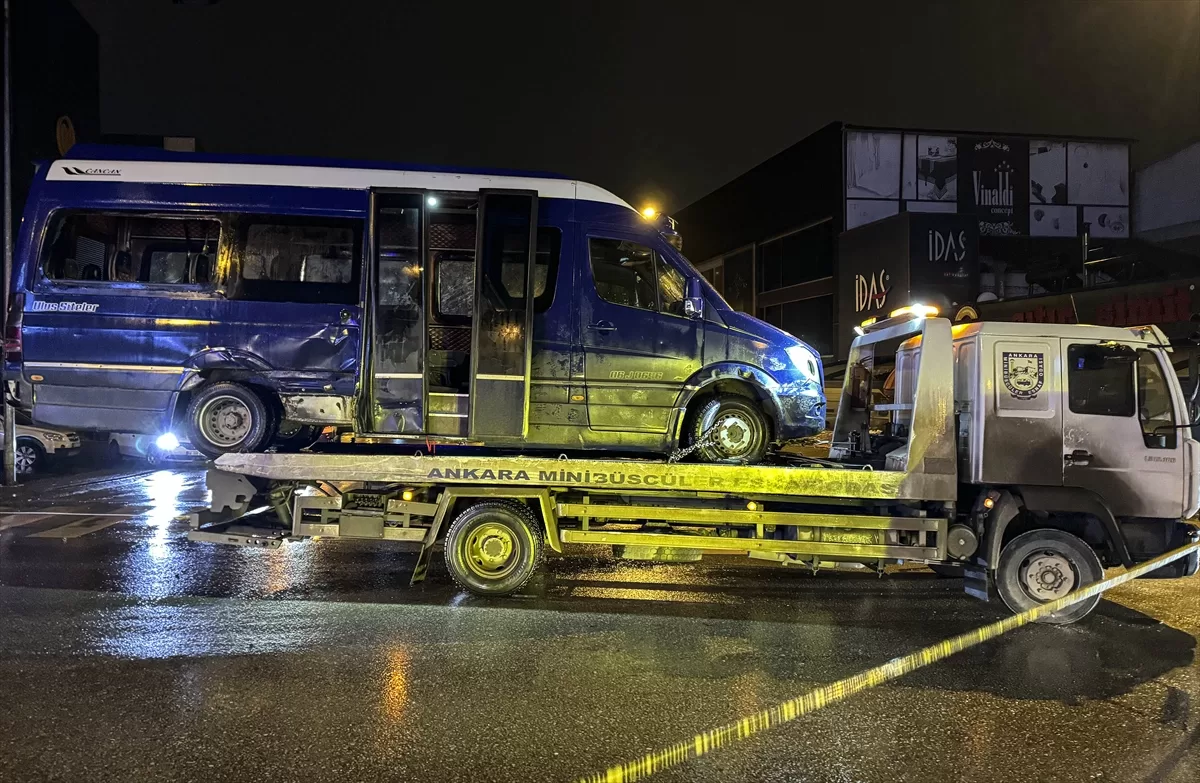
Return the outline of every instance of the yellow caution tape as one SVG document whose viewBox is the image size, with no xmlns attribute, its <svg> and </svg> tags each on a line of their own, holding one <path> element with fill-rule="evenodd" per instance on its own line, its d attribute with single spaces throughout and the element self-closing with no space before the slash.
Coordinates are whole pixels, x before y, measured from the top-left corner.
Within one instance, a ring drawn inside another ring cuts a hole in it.
<svg viewBox="0 0 1200 783">
<path fill-rule="evenodd" d="M 579 783 L 631 783 L 738 741 L 746 739 L 774 726 L 800 717 L 992 639 L 1047 615 L 1086 600 L 1200 549 L 1200 543 L 1194 543 L 1138 565 L 1120 574 L 1076 590 L 1063 597 L 972 631 L 950 638 L 842 680 L 832 683 L 739 720 L 704 732 L 655 752 L 579 779 Z"/>
</svg>

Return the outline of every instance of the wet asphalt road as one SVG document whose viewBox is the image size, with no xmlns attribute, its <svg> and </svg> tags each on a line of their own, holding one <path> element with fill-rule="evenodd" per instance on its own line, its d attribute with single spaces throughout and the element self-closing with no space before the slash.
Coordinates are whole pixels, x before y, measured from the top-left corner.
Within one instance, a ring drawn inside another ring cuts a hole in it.
<svg viewBox="0 0 1200 783">
<path fill-rule="evenodd" d="M 638 565 L 588 555 L 554 559 L 525 595 L 507 599 L 476 599 L 454 589 L 438 558 L 425 584 L 408 587 L 414 556 L 382 544 L 323 541 L 264 551 L 188 543 L 178 515 L 204 500 L 203 471 L 129 469 L 45 477 L 0 498 L 0 780 L 407 781 L 569 781 L 998 618 L 1002 611 L 964 596 L 960 584 L 915 568 L 885 577 L 785 571 L 725 558 L 694 565 Z M 1140 581 L 1115 591 L 1089 620 L 1069 628 L 1030 627 L 655 778 L 662 781 L 843 781 L 1036 780 L 1194 781 L 1200 778 L 1200 678 L 1195 637 L 1200 634 L 1200 578 L 1177 581 Z"/>
</svg>

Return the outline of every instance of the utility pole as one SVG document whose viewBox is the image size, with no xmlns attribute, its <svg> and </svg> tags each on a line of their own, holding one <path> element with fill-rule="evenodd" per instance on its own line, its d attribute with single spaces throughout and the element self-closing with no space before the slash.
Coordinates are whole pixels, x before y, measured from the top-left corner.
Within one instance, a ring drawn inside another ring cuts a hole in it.
<svg viewBox="0 0 1200 783">
<path fill-rule="evenodd" d="M 3 264 L 3 300 L 0 304 L 0 321 L 3 325 L 3 337 L 8 338 L 8 313 L 13 264 L 12 164 L 11 79 L 10 69 L 11 57 L 11 19 L 10 0 L 4 0 L 3 121 L 3 214 L 4 227 Z M 3 454 L 4 484 L 10 487 L 17 484 L 15 453 L 16 428 L 14 411 L 8 400 L 8 377 L 4 373 L 0 399 L 3 410 Z"/>
</svg>

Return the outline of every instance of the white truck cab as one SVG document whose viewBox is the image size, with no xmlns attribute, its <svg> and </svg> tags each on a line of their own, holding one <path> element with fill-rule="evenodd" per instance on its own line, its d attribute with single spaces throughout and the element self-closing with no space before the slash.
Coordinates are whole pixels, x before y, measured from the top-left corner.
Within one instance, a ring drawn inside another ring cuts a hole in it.
<svg viewBox="0 0 1200 783">
<path fill-rule="evenodd" d="M 1168 338 L 1155 326 L 1123 328 L 1082 325 L 987 322 L 952 326 L 953 409 L 959 509 L 973 509 L 973 513 L 949 531 L 950 550 L 977 579 L 974 591 L 982 597 L 991 584 L 1014 612 L 1064 594 L 1100 577 L 1103 566 L 1134 565 L 1194 540 L 1198 529 L 1185 522 L 1200 510 L 1200 444 L 1193 438 L 1191 405 L 1172 366 Z M 835 433 L 833 457 L 867 459 L 872 453 L 885 471 L 899 469 L 900 446 L 889 452 L 889 438 L 900 444 L 914 427 L 929 429 L 944 421 L 938 405 L 918 400 L 923 336 L 904 337 L 895 351 L 894 401 L 869 405 L 871 433 L 860 418 L 860 432 Z M 1198 566 L 1195 555 L 1151 575 L 1165 577 L 1191 575 Z M 874 370 L 871 352 L 856 359 L 865 383 Z M 852 353 L 848 377 L 854 374 L 856 356 Z M 1077 607 L 1080 617 L 1095 604 Z"/>
<path fill-rule="evenodd" d="M 1057 487 L 1098 495 L 1116 517 L 1178 519 L 1194 516 L 1200 506 L 1196 476 L 1200 446 L 1192 437 L 1188 404 L 1169 359 L 1170 345 L 1158 327 L 1121 328 L 1092 326 L 992 322 L 954 326 L 955 386 L 961 480 L 976 485 L 1009 484 Z"/>
</svg>

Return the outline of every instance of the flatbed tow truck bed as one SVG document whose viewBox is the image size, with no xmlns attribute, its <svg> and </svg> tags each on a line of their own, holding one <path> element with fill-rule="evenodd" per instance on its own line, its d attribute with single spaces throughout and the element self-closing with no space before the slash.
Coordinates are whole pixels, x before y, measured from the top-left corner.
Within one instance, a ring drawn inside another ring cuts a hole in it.
<svg viewBox="0 0 1200 783">
<path fill-rule="evenodd" d="M 270 548 L 288 540 L 335 537 L 413 542 L 421 555 L 413 581 L 423 578 L 431 549 L 445 531 L 448 548 L 463 544 L 461 569 L 447 556 L 454 578 L 476 592 L 509 592 L 525 580 L 508 580 L 498 562 L 516 553 L 537 563 L 543 547 L 561 553 L 564 544 L 609 544 L 619 556 L 641 559 L 695 560 L 706 551 L 741 551 L 752 557 L 815 569 L 836 562 L 857 562 L 879 570 L 895 560 L 945 561 L 957 493 L 950 363 L 928 361 L 921 372 L 932 380 L 915 389 L 914 407 L 920 409 L 906 441 L 888 455 L 886 470 L 855 463 L 811 460 L 806 464 L 713 464 L 637 459 L 571 459 L 535 456 L 413 455 L 282 453 L 223 455 L 208 476 L 213 497 L 209 510 L 193 514 L 191 539 Z M 926 346 L 950 355 L 950 328 L 930 330 L 917 322 L 884 329 L 879 339 L 922 333 Z"/>
</svg>

